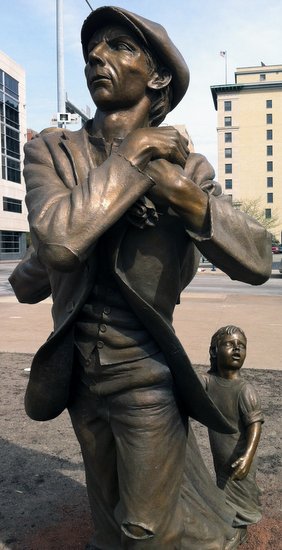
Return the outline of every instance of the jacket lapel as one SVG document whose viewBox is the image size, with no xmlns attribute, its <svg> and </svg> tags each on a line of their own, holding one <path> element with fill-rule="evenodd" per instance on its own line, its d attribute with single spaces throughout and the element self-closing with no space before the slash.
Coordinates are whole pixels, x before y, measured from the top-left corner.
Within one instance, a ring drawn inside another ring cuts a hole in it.
<svg viewBox="0 0 282 550">
<path fill-rule="evenodd" d="M 91 157 L 89 146 L 88 136 L 86 130 L 83 128 L 77 132 L 72 132 L 71 140 L 66 133 L 63 134 L 60 140 L 59 144 L 66 154 L 71 165 L 75 182 L 76 186 L 87 178 L 89 172 L 89 168 L 93 168 L 93 163 Z"/>
</svg>

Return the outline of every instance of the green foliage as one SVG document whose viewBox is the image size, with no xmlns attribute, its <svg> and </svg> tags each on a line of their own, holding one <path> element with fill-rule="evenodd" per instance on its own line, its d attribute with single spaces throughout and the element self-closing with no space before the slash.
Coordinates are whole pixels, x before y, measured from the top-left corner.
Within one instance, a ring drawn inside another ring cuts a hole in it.
<svg viewBox="0 0 282 550">
<path fill-rule="evenodd" d="M 278 226 L 280 222 L 277 212 L 272 210 L 272 214 L 271 218 L 265 218 L 265 208 L 262 207 L 260 198 L 255 199 L 241 200 L 237 200 L 233 202 L 233 206 L 239 209 L 255 219 L 266 229 L 271 232 L 271 230 Z"/>
</svg>

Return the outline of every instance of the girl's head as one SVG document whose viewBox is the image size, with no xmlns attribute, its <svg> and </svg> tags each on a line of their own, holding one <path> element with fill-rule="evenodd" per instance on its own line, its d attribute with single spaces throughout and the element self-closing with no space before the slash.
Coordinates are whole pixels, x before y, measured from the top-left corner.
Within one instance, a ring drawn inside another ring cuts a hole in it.
<svg viewBox="0 0 282 550">
<path fill-rule="evenodd" d="M 239 347 L 237 363 L 239 360 L 238 366 L 241 367 L 245 359 L 247 338 L 243 330 L 237 326 L 231 325 L 227 325 L 217 330 L 212 337 L 209 350 L 210 356 L 210 363 L 211 367 L 209 372 L 217 372 L 218 368 L 218 352 L 220 346 L 220 353 L 225 359 L 228 365 L 230 355 L 231 359 L 235 356 L 235 364 L 236 362 L 236 351 L 234 352 L 232 357 L 229 348 L 233 349 L 232 348 L 237 345 Z M 239 350 L 241 354 L 243 348 L 243 353 L 239 358 Z M 240 342 L 236 344 L 236 337 Z"/>
</svg>

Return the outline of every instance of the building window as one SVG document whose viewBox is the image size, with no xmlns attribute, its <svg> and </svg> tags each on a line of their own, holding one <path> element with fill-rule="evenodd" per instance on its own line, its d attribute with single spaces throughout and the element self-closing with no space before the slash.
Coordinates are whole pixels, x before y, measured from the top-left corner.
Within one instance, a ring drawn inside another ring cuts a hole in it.
<svg viewBox="0 0 282 550">
<path fill-rule="evenodd" d="M 224 126 L 231 126 L 232 124 L 232 117 L 228 116 L 226 117 L 224 117 Z"/>
<path fill-rule="evenodd" d="M 20 234 L 19 232 L 7 231 L 2 231 L 1 234 L 1 252 L 4 253 L 19 253 L 20 251 Z"/>
<path fill-rule="evenodd" d="M 272 217 L 272 213 L 271 208 L 266 208 L 265 211 L 265 217 L 266 219 L 270 219 Z"/>
<path fill-rule="evenodd" d="M 8 180 L 16 183 L 20 183 L 21 182 L 21 178 L 20 165 L 19 161 L 14 160 L 7 157 L 7 178 Z"/>
<path fill-rule="evenodd" d="M 232 179 L 225 179 L 225 189 L 232 189 Z"/>
<path fill-rule="evenodd" d="M 6 179 L 6 158 L 3 154 L 2 157 L 2 179 Z"/>
<path fill-rule="evenodd" d="M 225 173 L 232 173 L 232 164 L 225 164 Z"/>
<path fill-rule="evenodd" d="M 271 145 L 267 145 L 267 156 L 272 156 L 273 154 L 273 146 Z"/>
<path fill-rule="evenodd" d="M 266 132 L 266 136 L 267 140 L 272 140 L 273 138 L 273 131 L 272 129 L 268 129 Z"/>
<path fill-rule="evenodd" d="M 273 187 L 273 177 L 267 177 L 267 187 Z"/>
<path fill-rule="evenodd" d="M 20 145 L 19 141 L 12 138 L 7 135 L 6 138 L 6 151 L 7 155 L 8 155 L 15 158 L 20 159 Z"/>
<path fill-rule="evenodd" d="M 267 193 L 267 203 L 273 203 L 273 193 Z"/>
<path fill-rule="evenodd" d="M 266 100 L 266 108 L 272 108 L 272 100 Z"/>
<path fill-rule="evenodd" d="M 232 148 L 225 148 L 225 158 L 232 158 Z"/>
<path fill-rule="evenodd" d="M 22 213 L 22 201 L 17 199 L 7 197 L 3 197 L 3 210 L 6 211 L 20 213 Z"/>
<path fill-rule="evenodd" d="M 8 74 L 1 70 L 0 75 L 1 82 L 0 101 L 1 150 L 2 157 L 1 160 L 1 173 L 2 179 L 8 180 L 17 183 L 21 183 L 20 148 L 20 131 L 19 108 L 19 82 Z"/>
<path fill-rule="evenodd" d="M 273 162 L 271 161 L 267 161 L 267 169 L 268 173 L 269 171 L 273 171 Z"/>
<path fill-rule="evenodd" d="M 266 75 L 264 74 L 260 74 L 260 81 L 265 81 L 266 79 Z"/>
<path fill-rule="evenodd" d="M 266 123 L 268 124 L 272 124 L 272 115 L 271 113 L 267 113 L 266 116 Z"/>
<path fill-rule="evenodd" d="M 16 80 L 6 73 L 5 74 L 5 91 L 10 95 L 16 98 L 18 98 L 18 87 L 19 85 L 17 80 Z"/>
<path fill-rule="evenodd" d="M 224 101 L 224 110 L 227 111 L 231 111 L 232 105 L 231 101 Z"/>
<path fill-rule="evenodd" d="M 225 143 L 231 143 L 232 141 L 232 134 L 231 132 L 227 132 L 223 135 L 225 135 Z"/>
</svg>

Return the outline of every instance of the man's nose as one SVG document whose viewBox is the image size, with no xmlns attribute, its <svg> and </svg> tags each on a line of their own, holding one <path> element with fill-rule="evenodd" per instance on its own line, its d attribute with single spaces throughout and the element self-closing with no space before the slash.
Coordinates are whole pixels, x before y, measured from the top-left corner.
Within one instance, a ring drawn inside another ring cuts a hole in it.
<svg viewBox="0 0 282 550">
<path fill-rule="evenodd" d="M 94 47 L 89 54 L 88 59 L 89 59 L 89 63 L 90 65 L 97 64 L 102 64 L 102 66 L 105 62 L 105 57 L 106 45 L 102 42 L 101 42 Z"/>
</svg>

